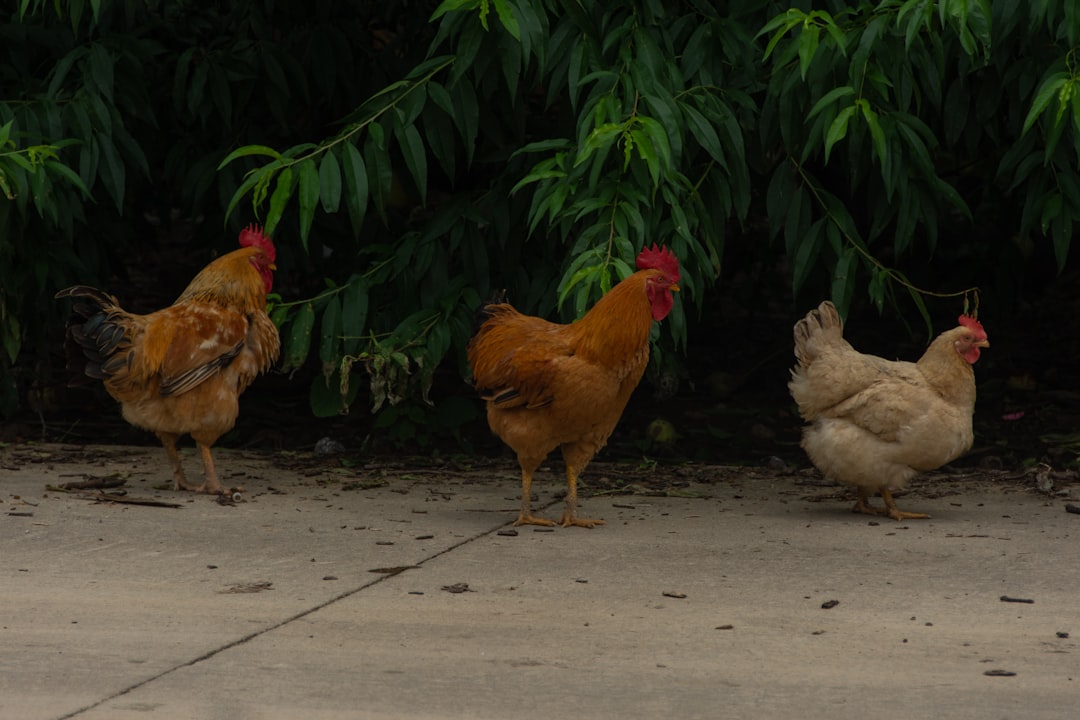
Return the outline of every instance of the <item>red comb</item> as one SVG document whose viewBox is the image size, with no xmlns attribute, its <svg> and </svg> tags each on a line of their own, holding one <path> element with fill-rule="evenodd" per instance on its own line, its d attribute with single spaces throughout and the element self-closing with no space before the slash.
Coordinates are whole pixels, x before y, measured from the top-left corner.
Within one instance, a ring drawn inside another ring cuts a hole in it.
<svg viewBox="0 0 1080 720">
<path fill-rule="evenodd" d="M 275 262 L 276 256 L 276 250 L 270 238 L 263 233 L 262 227 L 254 224 L 250 224 L 240 232 L 239 239 L 239 244 L 243 247 L 247 247 L 252 246 L 262 248 L 271 263 Z"/>
<path fill-rule="evenodd" d="M 979 339 L 987 340 L 987 335 L 981 323 L 974 317 L 967 315 L 960 315 L 958 319 L 959 324 L 967 328 L 975 333 Z"/>
<path fill-rule="evenodd" d="M 674 282 L 678 282 L 680 275 L 678 259 L 668 248 L 654 244 L 651 248 L 645 247 L 637 257 L 636 263 L 637 269 L 658 269 L 662 271 Z"/>
</svg>

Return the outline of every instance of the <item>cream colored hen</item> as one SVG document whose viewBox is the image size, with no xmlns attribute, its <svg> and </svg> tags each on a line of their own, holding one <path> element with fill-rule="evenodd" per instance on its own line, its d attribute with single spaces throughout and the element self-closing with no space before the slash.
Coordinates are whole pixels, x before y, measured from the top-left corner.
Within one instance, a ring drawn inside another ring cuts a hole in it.
<svg viewBox="0 0 1080 720">
<path fill-rule="evenodd" d="M 972 417 L 977 393 L 972 366 L 979 358 L 980 350 L 990 345 L 980 322 L 969 316 L 960 316 L 958 326 L 939 335 L 917 362 L 889 361 L 877 356 L 859 353 L 843 337 L 843 324 L 834 305 L 826 300 L 794 325 L 795 355 L 798 361 L 788 386 L 803 418 L 809 423 L 804 429 L 802 446 L 815 466 L 829 479 L 857 487 L 859 496 L 852 511 L 869 514 L 885 514 L 896 520 L 926 518 L 926 514 L 898 511 L 891 495 L 919 472 L 936 469 L 965 453 L 973 443 Z M 883 510 L 867 504 L 870 492 L 879 491 L 887 507 Z"/>
</svg>

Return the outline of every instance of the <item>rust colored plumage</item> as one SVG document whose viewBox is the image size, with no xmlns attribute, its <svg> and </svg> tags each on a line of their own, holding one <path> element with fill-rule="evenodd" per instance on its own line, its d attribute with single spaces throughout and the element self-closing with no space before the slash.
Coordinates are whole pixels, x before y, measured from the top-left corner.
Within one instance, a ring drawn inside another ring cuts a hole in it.
<svg viewBox="0 0 1080 720">
<path fill-rule="evenodd" d="M 561 524 L 591 527 L 604 521 L 577 517 L 577 478 L 598 450 L 605 445 L 644 372 L 649 356 L 649 334 L 653 321 L 662 319 L 671 309 L 679 277 L 678 265 L 673 255 L 667 253 L 657 257 L 646 255 L 639 262 L 640 270 L 618 284 L 578 321 L 565 326 L 522 314 L 506 303 L 488 305 L 484 310 L 487 316 L 467 349 L 476 389 L 486 402 L 490 429 L 516 452 L 522 473 L 521 510 L 516 524 L 555 524 L 530 513 L 532 473 L 552 450 L 560 447 L 566 464 L 568 491 Z"/>
<path fill-rule="evenodd" d="M 879 515 L 884 511 L 866 504 L 870 491 L 880 492 L 886 504 L 885 514 L 895 519 L 926 518 L 925 514 L 898 511 L 891 495 L 917 473 L 938 468 L 965 453 L 973 443 L 972 416 L 977 393 L 972 366 L 978 359 L 981 348 L 990 347 L 985 331 L 975 319 L 962 316 L 957 327 L 938 336 L 916 363 L 890 360 L 857 352 L 843 337 L 843 325 L 834 305 L 827 300 L 794 325 L 796 363 L 788 388 L 807 424 L 801 444 L 816 467 L 830 479 L 857 487 L 859 495 L 853 511 Z"/>
<path fill-rule="evenodd" d="M 234 425 L 239 411 L 238 398 L 259 374 L 269 369 L 279 354 L 279 334 L 266 312 L 266 295 L 272 284 L 274 246 L 258 229 L 249 227 L 241 235 L 241 248 L 212 261 L 191 282 L 172 306 L 143 316 L 123 310 L 114 296 L 88 286 L 76 286 L 60 291 L 55 297 L 76 299 L 66 333 L 71 367 L 91 379 L 101 380 L 109 394 L 121 404 L 123 417 L 134 425 L 154 432 L 163 444 L 171 464 L 176 488 L 208 493 L 222 492 L 209 448 Z M 189 433 L 197 444 L 205 469 L 204 483 L 196 487 L 187 483 L 176 448 L 178 438 Z"/>
</svg>

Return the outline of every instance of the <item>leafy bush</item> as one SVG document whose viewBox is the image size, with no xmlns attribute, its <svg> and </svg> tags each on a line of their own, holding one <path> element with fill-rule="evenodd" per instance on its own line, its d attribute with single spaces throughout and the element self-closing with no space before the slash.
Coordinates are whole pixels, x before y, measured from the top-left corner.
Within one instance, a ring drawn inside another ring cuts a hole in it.
<svg viewBox="0 0 1080 720">
<path fill-rule="evenodd" d="M 1066 266 L 1075 218 L 1080 218 L 1078 48 L 1080 21 L 1070 3 L 973 0 L 730 2 L 635 0 L 590 4 L 567 0 L 446 0 L 439 5 L 396 2 L 312 8 L 297 2 L 214 4 L 73 2 L 63 17 L 45 0 L 22 0 L 19 11 L 1 25 L 11 98 L 0 98 L 0 175 L 13 198 L 0 201 L 4 372 L 29 345 L 42 356 L 52 311 L 37 301 L 65 283 L 117 272 L 116 230 L 157 204 L 204 220 L 195 239 L 230 246 L 233 229 L 258 216 L 278 240 L 285 298 L 274 297 L 274 317 L 282 328 L 286 372 L 315 370 L 310 397 L 315 414 L 331 415 L 358 401 L 402 419 L 427 398 L 439 367 L 460 378 L 476 307 L 496 288 L 507 287 L 514 304 L 527 312 L 570 320 L 632 269 L 635 252 L 645 243 L 669 244 L 684 262 L 683 301 L 654 336 L 657 363 L 669 363 L 687 344 L 688 315 L 707 311 L 709 289 L 731 258 L 787 262 L 796 296 L 829 293 L 843 309 L 860 297 L 877 305 L 912 302 L 930 322 L 925 296 L 981 291 L 1006 302 L 1019 268 L 1049 252 L 1058 270 Z M 79 233 L 82 263 L 71 249 Z"/>
</svg>

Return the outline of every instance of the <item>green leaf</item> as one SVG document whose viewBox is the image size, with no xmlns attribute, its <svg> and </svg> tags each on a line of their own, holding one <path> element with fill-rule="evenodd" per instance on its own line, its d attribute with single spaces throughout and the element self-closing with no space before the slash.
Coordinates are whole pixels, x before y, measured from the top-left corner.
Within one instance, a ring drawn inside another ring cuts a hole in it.
<svg viewBox="0 0 1080 720">
<path fill-rule="evenodd" d="M 834 267 L 831 290 L 832 299 L 842 316 L 846 316 L 854 293 L 858 257 L 855 250 L 849 246 L 843 251 Z"/>
<path fill-rule="evenodd" d="M 828 162 L 833 145 L 846 136 L 849 122 L 857 107 L 853 105 L 847 107 L 840 111 L 830 126 L 826 136 L 825 147 L 825 161 Z"/>
<path fill-rule="evenodd" d="M 421 204 L 426 205 L 428 184 L 427 177 L 428 172 L 425 146 L 417 128 L 411 124 L 402 128 L 397 128 L 395 132 L 403 157 L 421 197 Z"/>
<path fill-rule="evenodd" d="M 507 0 L 493 0 L 496 11 L 500 21 L 507 30 L 517 41 L 521 42 L 521 32 L 517 20 L 514 15 L 513 10 Z"/>
<path fill-rule="evenodd" d="M 849 85 L 834 88 L 829 92 L 816 102 L 806 118 L 807 122 L 811 120 L 820 112 L 825 108 L 833 104 L 840 98 L 855 95 L 855 89 Z"/>
<path fill-rule="evenodd" d="M 342 178 L 340 165 L 335 154 L 331 152 L 325 152 L 319 167 L 319 178 L 320 198 L 324 212 L 328 214 L 336 213 L 339 209 L 342 191 Z"/>
<path fill-rule="evenodd" d="M 263 145 L 247 145 L 233 151 L 222 160 L 217 167 L 219 171 L 236 159 L 255 155 L 272 157 L 277 160 L 281 160 L 282 156 L 276 149 Z"/>
<path fill-rule="evenodd" d="M 865 101 L 861 101 L 862 105 L 863 116 L 867 123 L 876 152 L 883 171 L 885 170 L 887 155 L 887 142 L 885 134 L 879 121 L 877 113 L 871 108 L 869 103 Z"/>
<path fill-rule="evenodd" d="M 687 125 L 698 142 L 721 167 L 726 167 L 726 160 L 721 143 L 712 125 L 699 111 L 682 102 L 679 106 L 684 116 Z"/>
<path fill-rule="evenodd" d="M 300 306 L 296 315 L 291 322 L 289 335 L 285 345 L 284 359 L 282 368 L 283 372 L 291 372 L 301 367 L 308 357 L 315 317 L 314 307 L 311 302 L 307 302 Z"/>
<path fill-rule="evenodd" d="M 367 284 L 362 280 L 355 276 L 350 280 L 343 293 L 341 323 L 343 346 L 343 354 L 351 356 L 355 356 L 359 352 L 361 342 L 364 338 L 367 320 L 369 299 Z"/>
<path fill-rule="evenodd" d="M 82 179 L 77 173 L 67 166 L 54 160 L 45 160 L 44 167 L 50 172 L 60 176 L 70 184 L 80 191 L 88 201 L 92 196 Z"/>
<path fill-rule="evenodd" d="M 308 248 L 308 239 L 313 220 L 315 209 L 319 202 L 320 192 L 319 173 L 313 158 L 309 157 L 299 164 L 299 176 L 298 189 L 300 234 L 303 247 L 306 253 Z"/>
<path fill-rule="evenodd" d="M 1058 94 L 1069 78 L 1068 74 L 1063 71 L 1052 74 L 1042 82 L 1022 127 L 1021 136 L 1026 134 L 1046 109 L 1050 103 Z"/>
<path fill-rule="evenodd" d="M 342 302 L 340 297 L 336 295 L 330 297 L 323 312 L 320 328 L 320 359 L 325 367 L 333 365 L 340 357 L 340 349 L 342 342 Z"/>
<path fill-rule="evenodd" d="M 265 234 L 272 236 L 280 220 L 285 207 L 293 193 L 293 170 L 287 166 L 278 175 L 274 191 L 270 199 L 270 206 L 265 223 Z"/>
<path fill-rule="evenodd" d="M 358 149 L 351 142 L 345 142 L 342 146 L 343 171 L 346 188 L 346 203 L 355 237 L 359 237 L 363 224 L 369 200 L 368 195 L 368 178 L 366 166 L 363 157 Z"/>
<path fill-rule="evenodd" d="M 800 60 L 800 70 L 801 78 L 805 81 L 807 72 L 814 55 L 819 45 L 820 35 L 820 28 L 814 25 L 808 25 L 804 24 L 799 37 L 798 46 L 798 52 Z"/>
<path fill-rule="evenodd" d="M 823 241 L 826 218 L 821 218 L 811 225 L 805 236 L 800 241 L 793 260 L 793 292 L 797 295 L 813 269 Z"/>
</svg>

